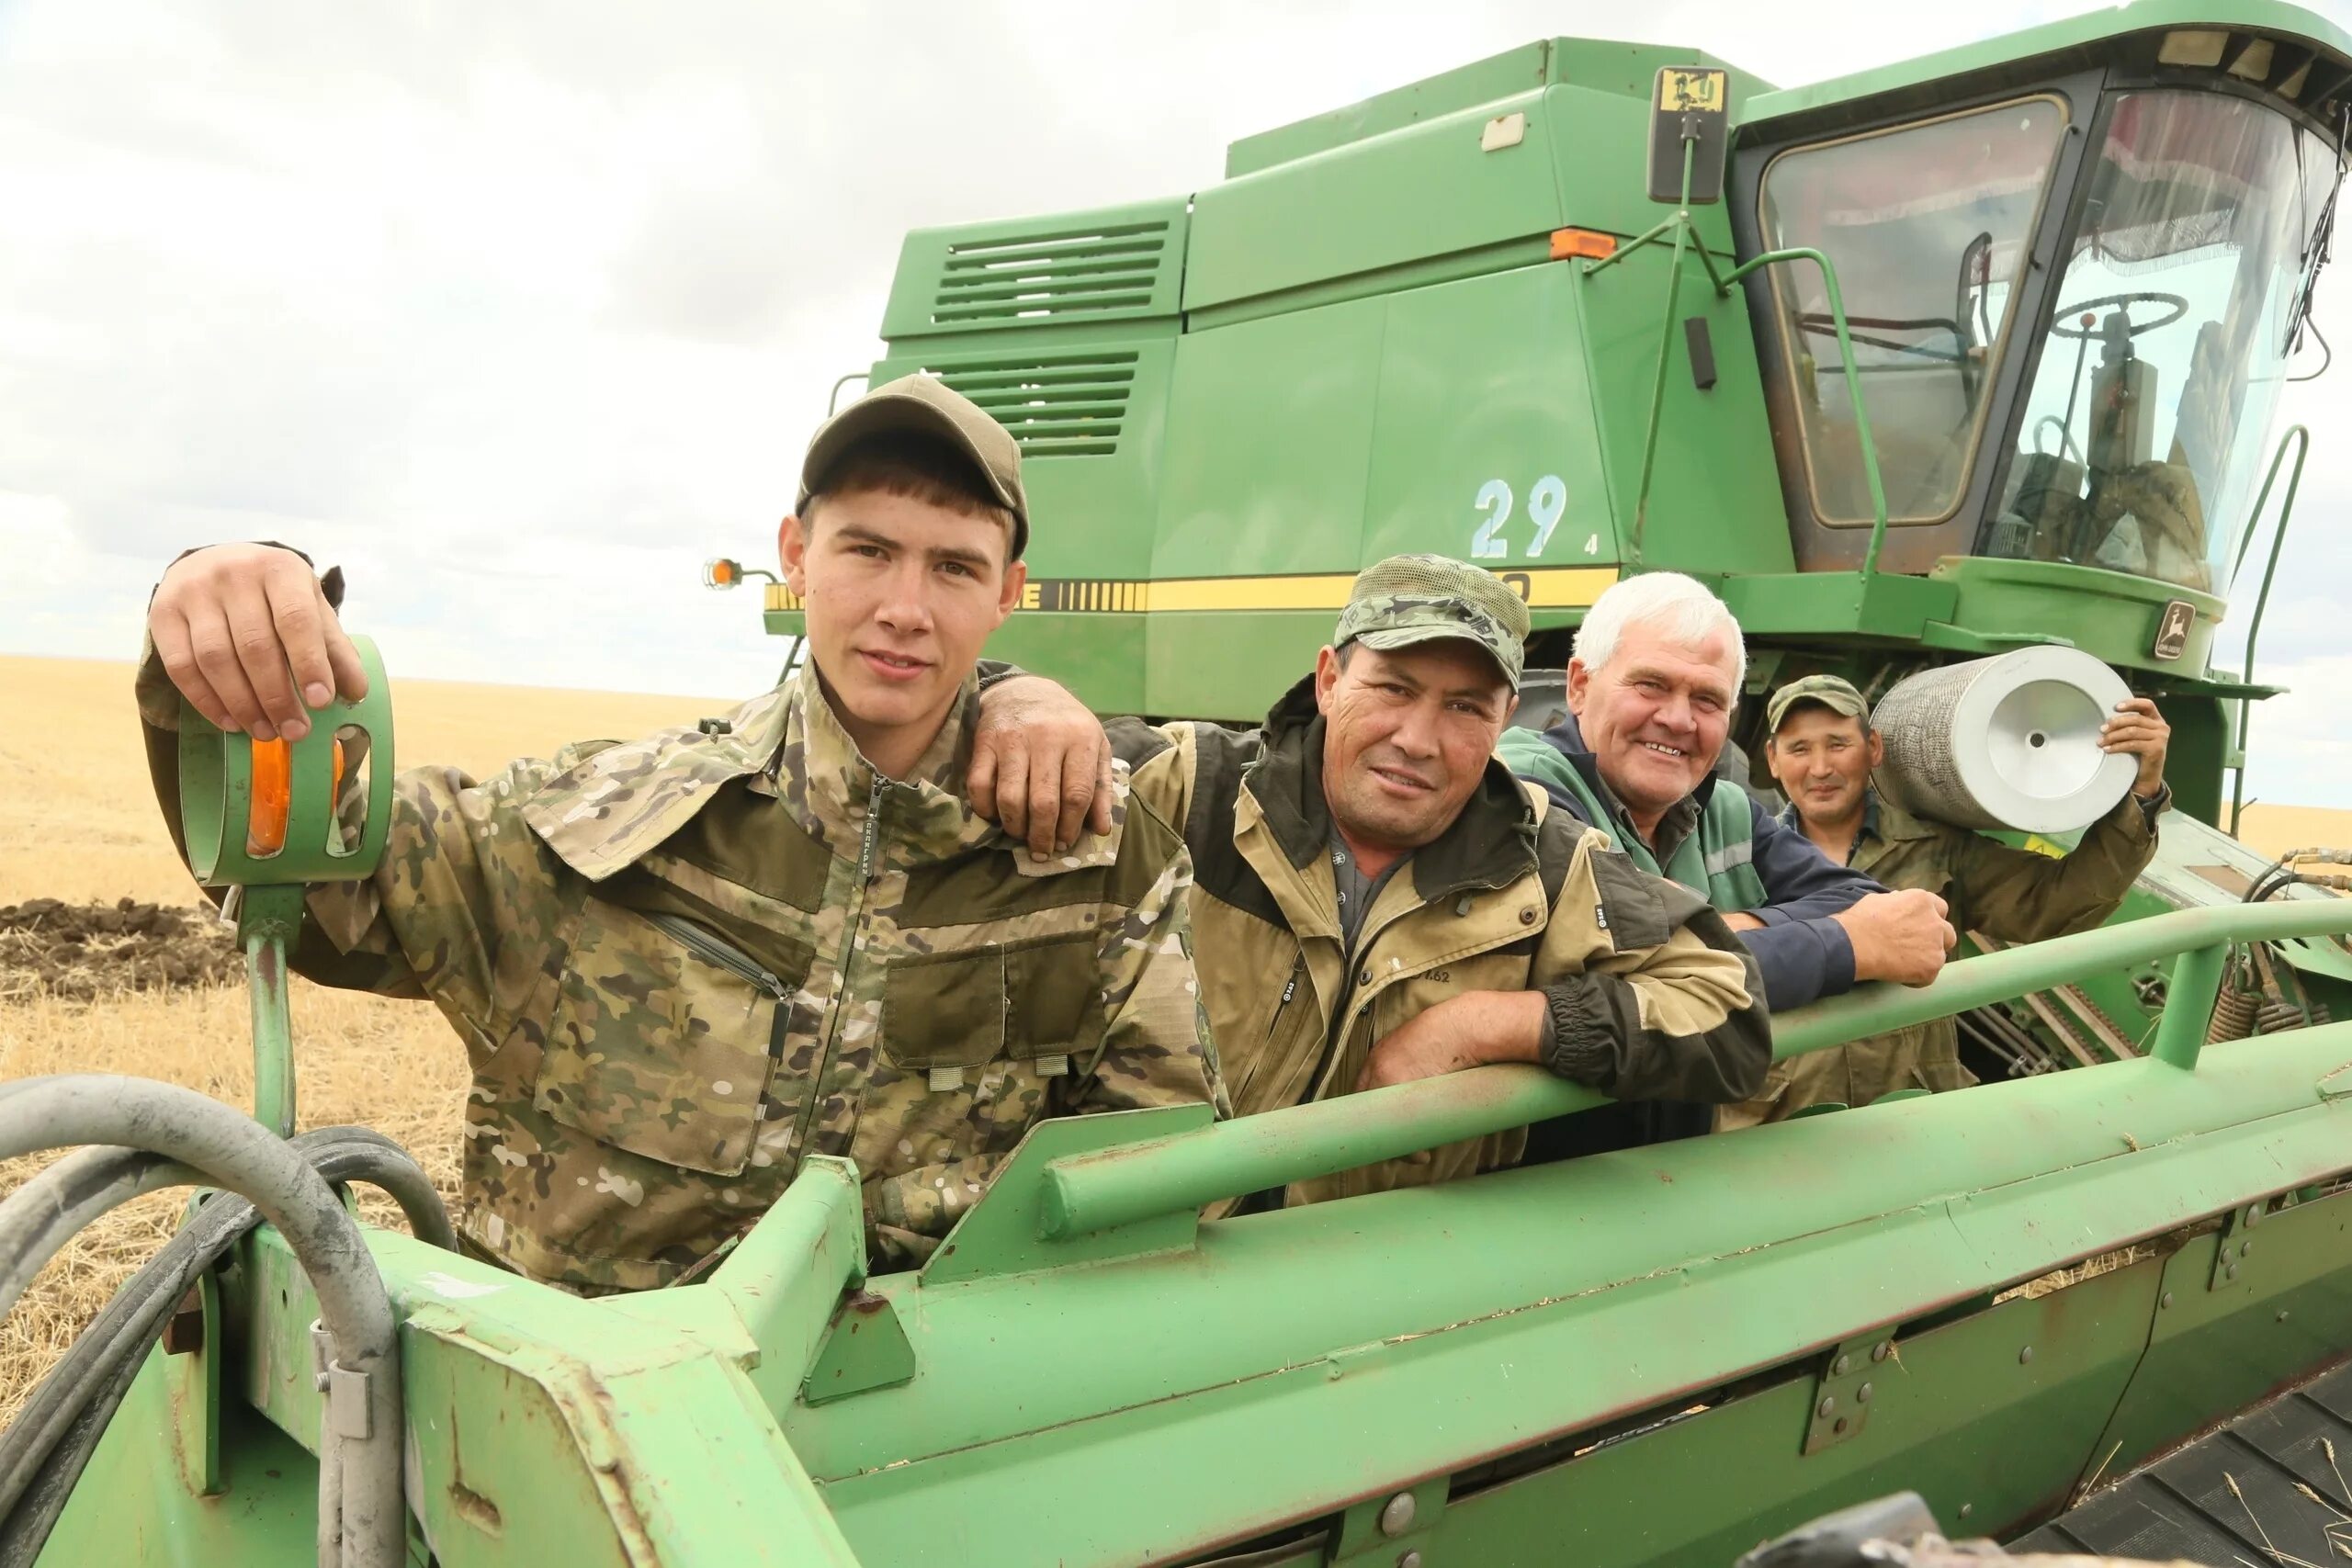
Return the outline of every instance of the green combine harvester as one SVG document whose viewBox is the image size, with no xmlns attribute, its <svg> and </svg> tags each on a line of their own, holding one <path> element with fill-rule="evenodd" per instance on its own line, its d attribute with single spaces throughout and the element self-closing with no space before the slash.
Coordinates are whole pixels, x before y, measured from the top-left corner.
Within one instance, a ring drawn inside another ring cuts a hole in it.
<svg viewBox="0 0 2352 1568">
<path fill-rule="evenodd" d="M 254 979 L 258 1117 L 159 1084 L 74 1077 L 0 1086 L 0 1155 L 91 1144 L 0 1203 L 0 1307 L 76 1229 L 140 1190 L 217 1187 L 0 1440 L 0 1564 L 1076 1565 L 1721 1564 L 1822 1514 L 1916 1490 L 1949 1533 L 2042 1550 L 2288 1564 L 2352 1558 L 2352 1021 L 2351 904 L 2236 841 L 2254 639 L 2308 441 L 2271 442 L 2280 384 L 2312 369 L 2307 318 L 2352 121 L 2352 38 L 2311 13 L 2261 0 L 2141 0 L 2008 38 L 1792 91 L 1684 50 L 1553 39 L 1233 144 L 1224 181 L 1186 197 L 909 237 L 873 376 L 933 369 L 1017 433 L 1043 533 L 1029 595 L 991 651 L 1068 681 L 1101 711 L 1250 719 L 1308 662 L 1360 566 L 1406 549 L 1488 563 L 1529 598 L 1541 664 L 1558 668 L 1594 595 L 1626 573 L 1672 568 L 1716 585 L 1750 637 L 1750 692 L 1831 670 L 1876 693 L 1917 671 L 2038 646 L 2080 649 L 2158 698 L 2175 733 L 2159 857 L 2109 927 L 1959 962 L 1922 991 L 1869 989 L 1775 1020 L 1784 1056 L 1956 1013 L 1996 1082 L 1713 1137 L 1212 1223 L 1204 1204 L 1586 1108 L 1595 1097 L 1532 1069 L 1491 1068 L 1215 1125 L 1200 1106 L 1044 1122 L 922 1270 L 867 1278 L 854 1168 L 820 1156 L 716 1268 L 673 1290 L 584 1302 L 464 1258 L 415 1166 L 372 1134 L 295 1126 L 283 957 L 304 882 L 356 875 L 381 846 L 383 803 L 356 839 L 328 833 L 343 733 L 390 777 L 386 687 L 268 765 L 190 725 L 181 766 L 198 872 L 233 886 Z M 2270 540 L 2241 671 L 2214 668 L 2212 641 L 2263 519 Z M 357 1225 L 341 1188 L 388 1188 L 414 1235 Z M 795 602 L 772 587 L 769 628 L 797 634 Z M 281 853 L 239 852 L 274 809 Z"/>
</svg>

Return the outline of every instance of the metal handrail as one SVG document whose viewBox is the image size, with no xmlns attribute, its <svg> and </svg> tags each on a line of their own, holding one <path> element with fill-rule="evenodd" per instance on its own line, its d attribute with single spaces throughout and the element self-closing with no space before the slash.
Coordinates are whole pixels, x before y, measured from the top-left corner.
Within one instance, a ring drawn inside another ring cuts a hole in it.
<svg viewBox="0 0 2352 1568">
<path fill-rule="evenodd" d="M 2250 618 L 2245 650 L 2243 682 L 2250 686 L 2254 677 L 2256 645 L 2311 443 L 2308 428 L 2299 423 L 2285 432 L 2256 498 L 2230 579 L 2232 588 L 2245 558 L 2290 443 L 2298 444 L 2295 460 L 2282 502 L 2258 595 Z M 2233 773 L 2230 831 L 2233 838 L 2239 834 L 2245 770 L 2245 739 L 2250 718 L 2251 698 L 2240 697 L 2235 737 L 2238 759 Z"/>
<path fill-rule="evenodd" d="M 1628 552 L 1633 565 L 1642 564 L 1647 502 L 1661 422 L 1666 369 L 1669 355 L 1683 248 L 1693 224 L 1687 207 L 1603 258 L 1584 264 L 1583 276 L 1592 277 L 1645 247 L 1671 237 L 1675 245 L 1666 305 L 1667 325 L 1654 383 L 1640 482 Z M 1811 261 L 1821 269 L 1836 339 L 1844 364 L 1853 365 L 1853 341 L 1834 265 L 1823 251 L 1811 247 L 1794 247 L 1764 253 L 1724 274 L 1719 272 L 1703 241 L 1692 246 L 1719 299 L 1727 297 L 1736 285 L 1760 267 L 1784 262 Z M 1847 376 L 1847 387 L 1872 507 L 1872 527 L 1861 569 L 1864 579 L 1875 575 L 1890 519 L 1877 448 L 1857 375 Z"/>
<path fill-rule="evenodd" d="M 1521 1126 L 1607 1102 L 1604 1096 L 1534 1067 L 1497 1066 L 1361 1093 L 1060 1159 L 1044 1171 L 1042 1235 L 1063 1239 Z M 1949 964 L 1934 983 L 1916 988 L 1879 983 L 1775 1018 L 1773 1055 L 1780 1059 L 1831 1047 L 2115 969 L 2179 954 L 2151 1057 L 2175 1068 L 2193 1070 L 2218 990 L 2226 948 L 2234 942 L 2352 934 L 2352 899 L 2234 905 L 2176 911 Z"/>
</svg>

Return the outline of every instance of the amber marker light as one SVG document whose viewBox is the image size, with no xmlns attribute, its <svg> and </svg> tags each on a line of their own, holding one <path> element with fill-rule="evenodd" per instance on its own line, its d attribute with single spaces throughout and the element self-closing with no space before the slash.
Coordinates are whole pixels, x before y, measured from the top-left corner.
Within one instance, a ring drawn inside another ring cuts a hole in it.
<svg viewBox="0 0 2352 1568">
<path fill-rule="evenodd" d="M 1617 241 L 1613 235 L 1577 228 L 1563 228 L 1550 234 L 1550 257 L 1555 260 L 1580 258 L 1598 261 L 1607 259 L 1617 252 Z"/>
</svg>

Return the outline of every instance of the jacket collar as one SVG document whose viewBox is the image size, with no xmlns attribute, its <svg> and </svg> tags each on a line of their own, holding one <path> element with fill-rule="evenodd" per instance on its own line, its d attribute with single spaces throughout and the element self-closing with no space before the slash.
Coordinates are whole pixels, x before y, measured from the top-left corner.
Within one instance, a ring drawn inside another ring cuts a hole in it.
<svg viewBox="0 0 2352 1568">
<path fill-rule="evenodd" d="M 775 797 L 801 828 L 846 860 L 861 857 L 868 813 L 880 807 L 874 845 L 876 869 L 925 864 L 984 845 L 1012 848 L 1012 841 L 970 809 L 963 791 L 972 726 L 977 720 L 977 682 L 968 677 L 940 733 L 904 782 L 878 775 L 840 724 L 812 665 L 805 667 L 781 686 L 703 726 L 666 729 L 635 741 L 601 748 L 548 779 L 520 807 L 526 822 L 573 871 L 600 882 L 655 850 L 695 817 L 723 786 L 741 779 L 751 792 Z M 1040 875 L 1114 861 L 1127 807 L 1125 768 L 1116 771 L 1114 828 L 1108 835 L 1087 835 L 1070 854 L 1037 866 L 1023 854 L 1012 857 L 1020 874 Z"/>
<path fill-rule="evenodd" d="M 1643 842 L 1623 802 L 1602 775 L 1596 757 L 1583 738 L 1575 714 L 1564 713 L 1558 722 L 1542 735 L 1577 772 L 1613 820 L 1601 826 L 1614 837 Z M 1721 777 L 1711 770 L 1692 791 L 1668 809 L 1660 818 L 1654 844 L 1645 845 L 1661 860 L 1669 858 L 1676 848 L 1699 828 Z"/>
<path fill-rule="evenodd" d="M 1269 834 L 1294 869 L 1303 869 L 1326 852 L 1333 829 L 1322 783 L 1326 724 L 1317 707 L 1311 673 L 1294 685 L 1272 708 L 1263 726 L 1264 750 L 1242 778 L 1242 789 L 1256 805 Z M 1427 904 L 1469 888 L 1504 886 L 1535 868 L 1537 825 L 1526 791 L 1503 763 L 1490 757 L 1477 786 L 1454 820 L 1437 840 L 1413 852 L 1410 861 L 1416 895 Z"/>
</svg>

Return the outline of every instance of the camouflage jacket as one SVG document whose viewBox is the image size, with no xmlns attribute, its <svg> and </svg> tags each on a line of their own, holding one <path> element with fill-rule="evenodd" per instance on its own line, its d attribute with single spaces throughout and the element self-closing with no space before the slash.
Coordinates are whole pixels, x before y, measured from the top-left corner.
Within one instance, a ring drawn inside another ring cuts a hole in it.
<svg viewBox="0 0 2352 1568">
<path fill-rule="evenodd" d="M 1619 1098 L 1734 1101 L 1755 1091 L 1770 1057 L 1762 985 L 1747 950 L 1697 895 L 1639 871 L 1593 831 L 1495 761 L 1448 831 L 1401 864 L 1364 913 L 1352 952 L 1342 935 L 1321 778 L 1322 732 L 1309 681 L 1292 690 L 1257 732 L 1186 722 L 1155 728 L 1123 719 L 1109 727 L 1137 797 L 1182 827 L 1197 872 L 1192 912 L 1207 1010 L 1239 1115 L 1350 1093 L 1374 1043 L 1432 1004 L 1470 991 L 1544 991 L 1556 1034 L 1546 1060 L 1553 1069 Z M 1522 1129 L 1293 1187 L 1292 1202 L 1448 1179 L 1516 1162 L 1527 1144 Z"/>
<path fill-rule="evenodd" d="M 478 1248 L 531 1276 L 581 1289 L 636 1289 L 669 1283 L 759 1217 L 810 1152 L 855 1159 L 878 1266 L 927 1257 L 1033 1122 L 1046 1115 L 1225 1099 L 1197 998 L 1184 897 L 1192 870 L 1180 836 L 1119 784 L 1114 829 L 1042 865 L 968 809 L 960 791 L 972 688 L 906 784 L 876 776 L 842 728 L 810 673 L 726 716 L 629 743 L 583 742 L 477 783 L 449 769 L 416 768 L 400 773 L 387 851 L 370 880 L 313 888 L 294 967 L 325 984 L 432 998 L 466 1042 L 475 1077 L 465 1111 L 461 1230 Z M 159 791 L 176 829 L 176 700 L 151 651 L 140 684 Z"/>
<path fill-rule="evenodd" d="M 1891 889 L 1925 889 L 1946 898 L 1955 930 L 1998 942 L 2031 942 L 2094 928 L 2114 911 L 2154 854 L 2157 818 L 2169 796 L 2146 806 L 2130 795 L 2087 829 L 2074 851 L 2059 856 L 2012 847 L 1980 832 L 1910 816 L 1870 790 L 1863 822 L 1848 862 Z M 1718 1131 L 1782 1119 L 1810 1105 L 1832 1102 L 1860 1106 L 1897 1089 L 1947 1090 L 1976 1082 L 1959 1059 L 1957 1024 L 1949 1017 L 1775 1063 L 1755 1099 L 1717 1111 Z M 1801 833 L 1792 806 L 1782 813 L 1783 825 Z"/>
</svg>

